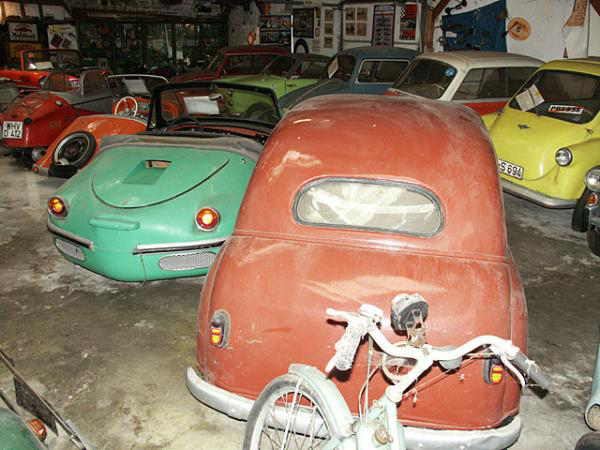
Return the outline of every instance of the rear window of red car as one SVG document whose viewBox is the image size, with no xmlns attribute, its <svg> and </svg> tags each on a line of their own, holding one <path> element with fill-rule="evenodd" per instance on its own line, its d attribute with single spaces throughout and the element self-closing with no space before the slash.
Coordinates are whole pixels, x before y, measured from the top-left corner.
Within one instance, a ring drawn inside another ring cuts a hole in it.
<svg viewBox="0 0 600 450">
<path fill-rule="evenodd" d="M 443 227 L 444 220 L 439 201 L 433 193 L 420 186 L 411 183 L 390 181 L 343 178 L 327 178 L 308 183 L 296 196 L 293 207 L 293 211 L 296 221 L 305 225 L 398 233 L 429 238 L 439 233 Z"/>
</svg>

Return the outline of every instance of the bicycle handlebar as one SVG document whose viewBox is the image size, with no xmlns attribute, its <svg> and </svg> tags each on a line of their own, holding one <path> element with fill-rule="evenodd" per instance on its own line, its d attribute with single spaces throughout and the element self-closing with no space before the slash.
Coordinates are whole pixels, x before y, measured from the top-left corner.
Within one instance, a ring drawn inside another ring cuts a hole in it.
<svg viewBox="0 0 600 450">
<path fill-rule="evenodd" d="M 544 373 L 535 362 L 527 358 L 525 354 L 520 351 L 518 351 L 515 357 L 510 361 L 525 374 L 540 386 L 542 389 L 547 390 L 551 383 L 551 381 L 547 374 Z"/>
<path fill-rule="evenodd" d="M 335 345 L 336 353 L 330 360 L 325 368 L 326 372 L 330 372 L 334 367 L 341 371 L 349 370 L 352 366 L 353 361 L 359 345 L 362 338 L 367 332 L 370 320 L 365 317 L 338 311 L 328 308 L 327 311 L 328 316 L 340 320 L 346 321 L 348 325 L 341 339 Z"/>
<path fill-rule="evenodd" d="M 506 368 L 513 372 L 524 386 L 523 378 L 513 365 L 533 380 L 542 388 L 547 390 L 551 383 L 550 379 L 539 367 L 508 340 L 493 336 L 479 336 L 459 346 L 451 349 L 435 347 L 425 344 L 426 350 L 408 345 L 404 346 L 393 346 L 377 327 L 378 318 L 366 315 L 334 310 L 328 307 L 326 312 L 329 317 L 341 321 L 346 321 L 348 325 L 343 336 L 335 345 L 336 353 L 326 366 L 326 371 L 330 372 L 335 366 L 338 370 L 345 371 L 351 368 L 359 344 L 363 336 L 368 333 L 382 350 L 390 356 L 414 359 L 425 365 L 429 366 L 436 361 L 452 360 L 460 357 L 482 346 L 489 346 L 492 351 L 504 361 Z"/>
</svg>

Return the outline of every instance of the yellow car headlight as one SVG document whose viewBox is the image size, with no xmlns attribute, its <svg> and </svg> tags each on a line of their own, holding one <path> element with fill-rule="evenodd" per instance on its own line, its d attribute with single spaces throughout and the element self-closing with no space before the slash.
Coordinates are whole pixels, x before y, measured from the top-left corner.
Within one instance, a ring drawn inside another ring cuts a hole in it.
<svg viewBox="0 0 600 450">
<path fill-rule="evenodd" d="M 572 162 L 573 156 L 571 150 L 568 148 L 564 147 L 562 148 L 561 148 L 556 152 L 555 157 L 556 163 L 560 166 L 567 166 Z"/>
</svg>

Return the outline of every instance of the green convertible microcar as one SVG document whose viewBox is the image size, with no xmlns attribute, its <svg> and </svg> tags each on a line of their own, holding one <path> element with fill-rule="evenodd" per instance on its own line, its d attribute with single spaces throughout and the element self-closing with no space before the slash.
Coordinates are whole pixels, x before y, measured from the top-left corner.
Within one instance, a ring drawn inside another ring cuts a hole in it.
<svg viewBox="0 0 600 450">
<path fill-rule="evenodd" d="M 275 97 L 270 89 L 224 83 L 194 82 L 158 87 L 153 94 L 147 131 L 137 135 L 111 137 L 104 140 L 99 154 L 89 166 L 65 183 L 48 201 L 48 228 L 54 239 L 56 247 L 67 260 L 106 277 L 124 281 L 140 281 L 202 275 L 207 273 L 220 247 L 232 232 L 248 181 L 265 142 L 279 116 L 271 118 L 271 122 L 248 119 L 246 108 L 259 101 L 278 113 Z"/>
</svg>

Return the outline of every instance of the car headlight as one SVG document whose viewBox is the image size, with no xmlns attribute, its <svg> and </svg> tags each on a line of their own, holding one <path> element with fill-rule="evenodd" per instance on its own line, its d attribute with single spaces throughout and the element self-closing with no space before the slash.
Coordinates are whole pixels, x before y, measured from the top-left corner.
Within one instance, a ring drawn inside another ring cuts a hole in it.
<svg viewBox="0 0 600 450">
<path fill-rule="evenodd" d="M 585 184 L 591 191 L 600 192 L 600 168 L 593 168 L 588 171 L 584 179 Z"/>
<path fill-rule="evenodd" d="M 556 152 L 555 157 L 556 163 L 560 166 L 567 166 L 571 163 L 573 158 L 571 150 L 569 148 L 563 147 L 565 148 L 561 148 Z"/>
</svg>

